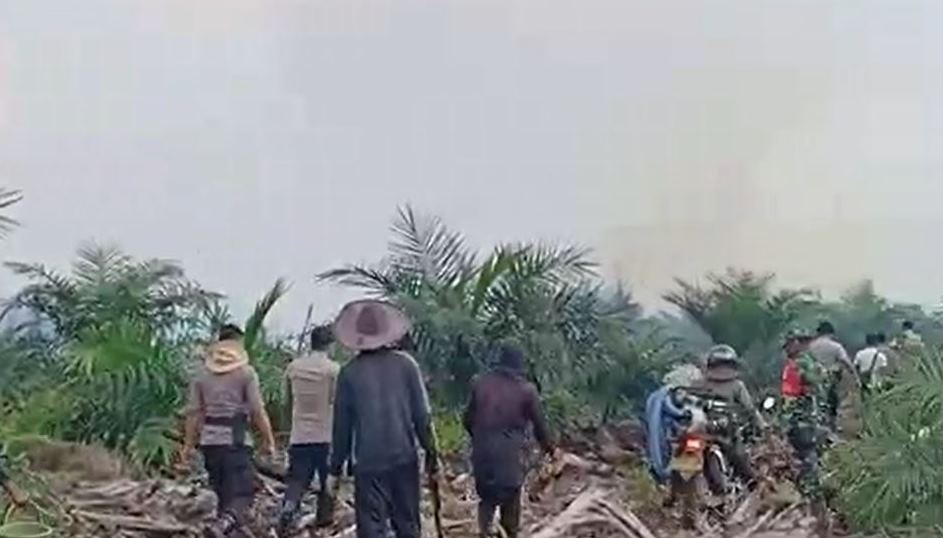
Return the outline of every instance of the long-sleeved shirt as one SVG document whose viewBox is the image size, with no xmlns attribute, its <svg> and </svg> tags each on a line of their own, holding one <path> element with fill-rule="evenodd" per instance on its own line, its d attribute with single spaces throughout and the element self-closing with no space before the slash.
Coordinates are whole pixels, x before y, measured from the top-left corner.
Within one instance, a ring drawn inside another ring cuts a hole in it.
<svg viewBox="0 0 943 538">
<path fill-rule="evenodd" d="M 498 371 L 483 375 L 475 384 L 462 421 L 472 440 L 472 456 L 477 484 L 502 487 L 519 487 L 524 479 L 523 459 L 528 425 L 533 425 L 534 435 L 543 449 L 548 452 L 552 450 L 552 444 L 536 388 L 520 377 L 507 372 Z"/>
<path fill-rule="evenodd" d="M 355 449 L 356 472 L 376 473 L 417 461 L 417 441 L 426 453 L 427 459 L 435 456 L 436 450 L 432 429 L 429 403 L 418 365 L 410 355 L 397 351 L 382 350 L 362 353 L 342 367 L 338 378 L 334 414 L 333 452 L 331 458 L 331 473 L 338 476 Z"/>
</svg>

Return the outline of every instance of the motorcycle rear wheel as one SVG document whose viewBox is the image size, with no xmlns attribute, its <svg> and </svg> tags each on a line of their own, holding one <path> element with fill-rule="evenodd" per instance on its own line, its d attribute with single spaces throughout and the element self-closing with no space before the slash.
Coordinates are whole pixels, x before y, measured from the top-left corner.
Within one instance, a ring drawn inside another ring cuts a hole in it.
<svg viewBox="0 0 943 538">
<path fill-rule="evenodd" d="M 727 475 L 727 465 L 723 455 L 719 451 L 709 450 L 705 453 L 704 470 L 704 474 L 708 488 L 713 495 L 726 495 L 729 490 L 729 485 Z"/>
</svg>

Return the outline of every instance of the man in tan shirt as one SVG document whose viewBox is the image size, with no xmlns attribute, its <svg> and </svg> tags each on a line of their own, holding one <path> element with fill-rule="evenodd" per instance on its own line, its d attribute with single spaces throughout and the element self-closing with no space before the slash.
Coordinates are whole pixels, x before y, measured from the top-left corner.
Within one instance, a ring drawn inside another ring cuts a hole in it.
<svg viewBox="0 0 943 538">
<path fill-rule="evenodd" d="M 330 327 L 321 326 L 314 329 L 311 335 L 311 352 L 291 362 L 286 371 L 286 381 L 291 407 L 292 424 L 289 453 L 289 467 L 287 485 L 279 524 L 280 534 L 287 533 L 297 514 L 302 497 L 317 472 L 320 485 L 320 495 L 323 500 L 327 492 L 328 461 L 333 427 L 333 408 L 335 396 L 335 386 L 340 367 L 328 357 L 327 350 L 333 340 L 333 333 Z"/>
</svg>

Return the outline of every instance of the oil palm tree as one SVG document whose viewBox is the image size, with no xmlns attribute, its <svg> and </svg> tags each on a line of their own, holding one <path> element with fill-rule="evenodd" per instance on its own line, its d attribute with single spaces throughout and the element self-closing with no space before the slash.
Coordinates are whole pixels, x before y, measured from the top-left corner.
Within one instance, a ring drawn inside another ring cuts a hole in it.
<svg viewBox="0 0 943 538">
<path fill-rule="evenodd" d="M 469 381 L 480 369 L 494 343 L 511 339 L 524 345 L 527 350 L 532 374 L 542 385 L 561 387 L 577 381 L 588 370 L 583 366 L 600 358 L 599 328 L 604 318 L 621 316 L 626 310 L 605 303 L 588 251 L 577 247 L 540 244 L 503 244 L 482 257 L 468 246 L 462 234 L 451 230 L 438 218 L 420 215 L 407 206 L 400 209 L 391 227 L 392 239 L 385 257 L 375 266 L 350 265 L 321 273 L 318 279 L 364 289 L 369 294 L 399 303 L 414 319 L 417 356 L 433 379 L 433 388 L 453 404 L 462 400 Z"/>
<path fill-rule="evenodd" d="M 11 262 L 5 264 L 12 272 L 27 279 L 29 283 L 5 304 L 4 313 L 16 308 L 29 310 L 43 322 L 50 324 L 55 335 L 62 340 L 69 340 L 89 328 L 98 328 L 125 321 L 140 321 L 146 323 L 162 336 L 184 338 L 200 328 L 200 320 L 221 296 L 207 291 L 185 277 L 182 268 L 174 261 L 154 259 L 137 261 L 113 246 L 89 244 L 79 248 L 71 273 L 64 273 L 40 264 Z"/>
<path fill-rule="evenodd" d="M 7 267 L 30 282 L 6 304 L 4 313 L 15 307 L 33 313 L 35 331 L 19 330 L 18 341 L 29 340 L 50 365 L 45 389 L 32 393 L 10 420 L 24 428 L 39 427 L 69 440 L 102 442 L 111 447 L 131 451 L 141 463 L 164 462 L 170 457 L 172 445 L 169 436 L 158 437 L 157 432 L 168 432 L 185 393 L 187 366 L 199 340 L 207 334 L 207 313 L 221 296 L 206 291 L 186 277 L 177 263 L 163 260 L 136 260 L 113 247 L 83 245 L 70 272 L 60 272 L 40 264 L 8 263 Z M 45 422 L 33 424 L 21 419 L 40 408 L 46 412 Z"/>
<path fill-rule="evenodd" d="M 831 456 L 831 484 L 843 493 L 835 499 L 842 509 L 862 530 L 885 531 L 909 527 L 913 536 L 937 534 L 943 523 L 943 410 L 943 354 L 938 350 L 931 350 L 915 359 L 915 367 L 904 375 L 890 391 L 880 395 L 868 403 L 868 428 L 861 439 L 838 447 Z M 924 533 L 912 531 L 924 528 Z"/>
<path fill-rule="evenodd" d="M 764 385 L 777 377 L 779 365 L 779 338 L 813 306 L 818 304 L 816 295 L 808 289 L 773 289 L 774 275 L 731 269 L 722 274 L 709 274 L 706 278 L 707 286 L 676 279 L 677 289 L 665 294 L 663 298 L 678 308 L 682 314 L 695 323 L 716 343 L 730 344 L 744 357 L 749 379 L 756 384 Z"/>
</svg>

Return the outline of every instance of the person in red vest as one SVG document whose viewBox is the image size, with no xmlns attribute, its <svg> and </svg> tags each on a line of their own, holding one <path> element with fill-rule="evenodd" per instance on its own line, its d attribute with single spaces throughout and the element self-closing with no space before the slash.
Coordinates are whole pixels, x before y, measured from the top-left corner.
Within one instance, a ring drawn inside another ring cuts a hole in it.
<svg viewBox="0 0 943 538">
<path fill-rule="evenodd" d="M 823 388 L 824 372 L 822 367 L 808 351 L 811 336 L 798 332 L 790 332 L 786 337 L 784 345 L 785 361 L 781 379 L 782 413 L 786 436 L 793 448 L 800 463 L 798 482 L 799 489 L 813 504 L 821 500 L 821 488 L 818 476 L 818 460 L 820 449 L 822 427 L 825 416 L 824 407 L 828 403 Z"/>
</svg>

